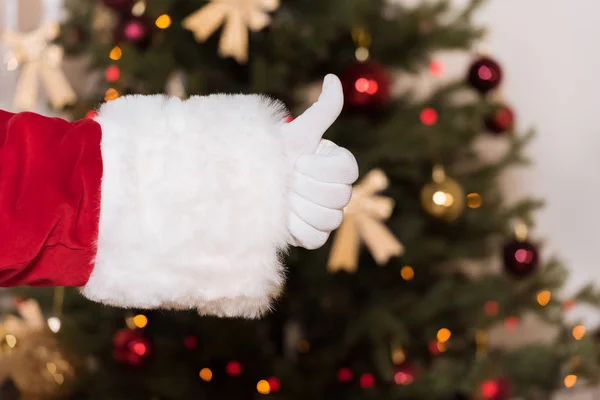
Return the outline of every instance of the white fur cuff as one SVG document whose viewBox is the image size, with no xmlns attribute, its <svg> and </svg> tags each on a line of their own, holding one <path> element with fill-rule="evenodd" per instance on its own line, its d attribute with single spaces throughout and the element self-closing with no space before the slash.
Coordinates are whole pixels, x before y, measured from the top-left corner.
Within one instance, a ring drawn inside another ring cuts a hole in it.
<svg viewBox="0 0 600 400">
<path fill-rule="evenodd" d="M 136 308 L 154 308 L 197 309 L 201 314 L 222 316 L 257 317 L 267 311 L 282 288 L 284 271 L 279 256 L 286 248 L 289 236 L 286 224 L 289 210 L 287 196 L 291 167 L 285 156 L 280 130 L 284 122 L 284 110 L 281 104 L 259 96 L 236 96 L 215 95 L 206 97 L 194 97 L 186 101 L 162 96 L 128 96 L 103 104 L 96 119 L 102 127 L 102 148 L 104 168 L 97 259 L 89 281 L 82 290 L 85 297 L 111 305 Z"/>
</svg>

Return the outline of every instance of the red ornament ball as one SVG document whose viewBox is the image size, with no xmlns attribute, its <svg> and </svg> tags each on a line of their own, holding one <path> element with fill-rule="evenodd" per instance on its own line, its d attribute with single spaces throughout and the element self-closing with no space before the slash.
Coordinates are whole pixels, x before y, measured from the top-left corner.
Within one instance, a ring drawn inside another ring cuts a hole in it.
<svg viewBox="0 0 600 400">
<path fill-rule="evenodd" d="M 498 87 L 502 81 L 503 73 L 499 64 L 493 59 L 486 57 L 482 57 L 474 62 L 469 69 L 468 76 L 468 82 L 472 87 L 481 93 L 486 93 Z"/>
<path fill-rule="evenodd" d="M 226 371 L 228 375 L 233 376 L 239 376 L 242 372 L 242 368 L 241 364 L 237 361 L 231 361 L 227 363 L 226 367 Z"/>
<path fill-rule="evenodd" d="M 504 266 L 509 273 L 516 277 L 521 278 L 532 275 L 537 269 L 539 261 L 539 251 L 531 242 L 514 240 L 514 241 L 508 243 L 504 246 L 503 253 Z"/>
<path fill-rule="evenodd" d="M 106 6 L 112 9 L 117 11 L 126 12 L 130 11 L 133 5 L 134 0 L 102 0 L 102 3 Z"/>
<path fill-rule="evenodd" d="M 386 105 L 390 99 L 390 80 L 388 72 L 384 67 L 377 63 L 371 62 L 353 64 L 344 71 L 341 79 L 344 89 L 345 103 L 348 108 L 380 108 Z"/>
<path fill-rule="evenodd" d="M 150 44 L 151 34 L 151 27 L 149 23 L 146 19 L 139 17 L 127 17 L 121 21 L 117 28 L 116 38 L 120 42 L 127 42 L 131 43 L 139 48 L 144 48 Z"/>
<path fill-rule="evenodd" d="M 510 395 L 510 384 L 507 378 L 500 378 L 499 379 L 489 380 L 482 382 L 479 389 L 482 400 L 507 400 Z"/>
<path fill-rule="evenodd" d="M 514 127 L 515 119 L 514 113 L 512 109 L 506 105 L 497 105 L 492 114 L 488 116 L 485 120 L 485 125 L 488 131 L 495 134 L 499 134 L 508 133 L 512 132 Z"/>
<path fill-rule="evenodd" d="M 116 333 L 113 338 L 113 358 L 118 362 L 136 366 L 141 364 L 151 355 L 151 344 L 148 338 L 144 336 L 141 330 L 133 330 L 128 328 L 124 328 Z"/>
</svg>

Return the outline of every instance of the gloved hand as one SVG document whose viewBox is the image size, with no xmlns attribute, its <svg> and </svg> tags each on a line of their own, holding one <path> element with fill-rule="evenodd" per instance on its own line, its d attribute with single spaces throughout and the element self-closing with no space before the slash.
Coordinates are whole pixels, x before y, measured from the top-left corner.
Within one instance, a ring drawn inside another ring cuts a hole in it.
<svg viewBox="0 0 600 400">
<path fill-rule="evenodd" d="M 342 85 L 339 79 L 334 75 L 328 75 L 324 81 L 322 93 L 317 102 L 302 115 L 283 128 L 284 146 L 289 160 L 294 167 L 294 176 L 289 196 L 290 206 L 288 226 L 292 239 L 290 244 L 313 250 L 323 246 L 332 231 L 338 228 L 343 218 L 343 209 L 349 202 L 352 191 L 352 185 L 358 177 L 358 165 L 353 155 L 347 150 L 330 141 L 321 139 L 325 132 L 335 121 L 342 111 L 344 101 Z"/>
</svg>

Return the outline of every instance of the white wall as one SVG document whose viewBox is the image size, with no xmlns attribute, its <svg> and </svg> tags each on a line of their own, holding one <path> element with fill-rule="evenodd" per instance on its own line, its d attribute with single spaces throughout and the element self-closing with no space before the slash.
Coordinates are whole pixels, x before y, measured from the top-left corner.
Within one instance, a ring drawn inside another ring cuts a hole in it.
<svg viewBox="0 0 600 400">
<path fill-rule="evenodd" d="M 573 271 L 567 287 L 571 290 L 590 281 L 600 284 L 599 248 L 600 202 L 600 54 L 598 46 L 600 35 L 600 0 L 491 0 L 477 19 L 490 27 L 489 45 L 493 53 L 504 65 L 506 76 L 504 93 L 517 112 L 519 129 L 535 127 L 538 132 L 537 140 L 528 149 L 536 164 L 530 171 L 511 173 L 511 186 L 517 188 L 510 196 L 528 193 L 544 197 L 548 204 L 539 216 L 539 226 L 536 233 L 548 239 L 546 253 L 557 253 Z M 588 309 L 574 309 L 573 317 L 582 316 L 589 325 L 600 322 L 600 315 Z"/>
</svg>

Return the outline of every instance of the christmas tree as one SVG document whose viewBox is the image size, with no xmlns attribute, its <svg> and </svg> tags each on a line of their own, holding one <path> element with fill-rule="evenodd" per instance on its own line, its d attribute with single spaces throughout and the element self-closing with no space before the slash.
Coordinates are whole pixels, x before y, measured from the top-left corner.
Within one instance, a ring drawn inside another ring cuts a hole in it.
<svg viewBox="0 0 600 400">
<path fill-rule="evenodd" d="M 339 75 L 344 85 L 346 110 L 325 136 L 355 153 L 362 172 L 342 225 L 324 248 L 313 252 L 293 250 L 287 259 L 288 276 L 285 292 L 272 313 L 259 320 L 233 320 L 201 317 L 192 312 L 121 310 L 84 301 L 75 291 L 28 290 L 52 316 L 63 350 L 72 356 L 75 374 L 51 374 L 70 399 L 232 399 L 327 399 L 502 400 L 510 398 L 547 399 L 560 387 L 573 387 L 579 377 L 592 381 L 600 375 L 594 335 L 585 335 L 585 328 L 565 318 L 565 309 L 577 302 L 599 303 L 600 296 L 589 286 L 572 298 L 561 300 L 559 290 L 567 275 L 559 260 L 541 257 L 539 243 L 526 231 L 533 226 L 532 214 L 542 203 L 530 198 L 508 205 L 499 186 L 499 175 L 509 167 L 527 163 L 522 150 L 532 135 L 514 132 L 514 112 L 500 94 L 504 70 L 494 56 L 474 51 L 485 39 L 482 28 L 473 25 L 472 16 L 483 1 L 474 0 L 458 11 L 446 1 L 433 1 L 410 7 L 384 0 L 273 0 L 208 1 L 204 0 L 67 0 L 68 20 L 63 24 L 59 41 L 69 55 L 85 56 L 89 62 L 89 82 L 71 111 L 74 118 L 93 117 L 97 104 L 128 94 L 165 93 L 180 97 L 221 92 L 263 93 L 285 101 L 292 119 L 310 103 L 313 89 L 328 72 Z M 434 58 L 438 50 L 473 52 L 472 64 L 457 81 L 441 85 L 425 97 L 413 94 L 410 79 L 395 87 L 396 76 L 414 76 L 425 71 L 436 81 L 445 66 Z M 536 314 L 553 332 L 549 339 L 508 348 L 492 338 L 495 330 L 508 335 L 530 314 Z M 494 161 L 484 159 L 474 144 L 483 137 L 506 143 L 507 153 Z"/>
</svg>

